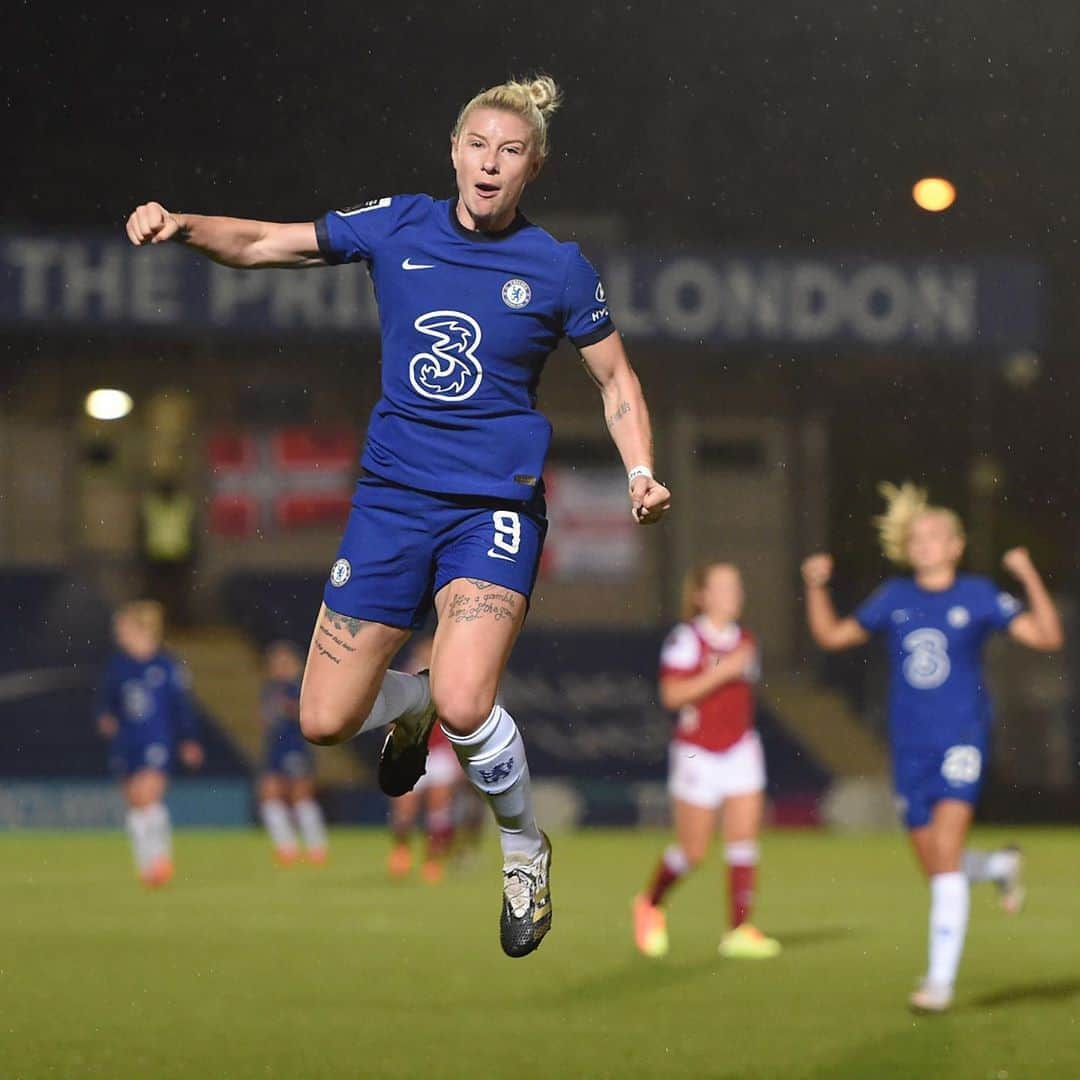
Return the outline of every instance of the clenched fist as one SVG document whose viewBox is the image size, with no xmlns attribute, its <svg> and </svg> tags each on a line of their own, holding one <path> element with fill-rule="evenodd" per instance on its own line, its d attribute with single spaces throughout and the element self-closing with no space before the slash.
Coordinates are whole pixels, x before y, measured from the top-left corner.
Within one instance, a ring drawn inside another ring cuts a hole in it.
<svg viewBox="0 0 1080 1080">
<path fill-rule="evenodd" d="M 1017 579 L 1022 581 L 1027 577 L 1036 572 L 1034 564 L 1026 547 L 1017 547 L 1006 551 L 1002 558 L 1002 566 Z"/>
<path fill-rule="evenodd" d="M 671 494 L 667 487 L 650 477 L 639 476 L 634 481 L 630 494 L 632 505 L 632 515 L 637 523 L 645 525 L 657 523 L 669 509 L 671 504 Z"/>
<path fill-rule="evenodd" d="M 824 553 L 817 553 L 806 558 L 802 564 L 801 571 L 804 582 L 808 587 L 824 587 L 829 583 L 833 570 L 833 559 L 831 555 Z"/>
<path fill-rule="evenodd" d="M 176 217 L 168 212 L 160 203 L 151 202 L 138 206 L 129 217 L 125 228 L 130 240 L 134 245 L 155 244 L 165 242 L 171 239 L 180 229 L 180 224 Z"/>
</svg>

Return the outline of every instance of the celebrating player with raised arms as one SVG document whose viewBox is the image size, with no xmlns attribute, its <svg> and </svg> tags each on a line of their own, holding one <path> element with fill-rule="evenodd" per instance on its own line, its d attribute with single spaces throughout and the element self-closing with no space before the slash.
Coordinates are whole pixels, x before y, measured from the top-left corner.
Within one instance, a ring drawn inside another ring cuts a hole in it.
<svg viewBox="0 0 1080 1080">
<path fill-rule="evenodd" d="M 648 890 L 634 900 L 635 941 L 640 952 L 656 958 L 668 953 L 666 918 L 661 906 L 672 886 L 704 859 L 719 821 L 722 829 L 729 880 L 730 928 L 720 943 L 720 955 L 732 958 L 771 958 L 780 952 L 779 942 L 762 934 L 750 921 L 764 801 L 765 765 L 761 741 L 754 728 L 754 686 L 761 666 L 756 639 L 738 622 L 745 601 L 741 575 L 736 566 L 718 562 L 700 566 L 687 573 L 683 589 L 683 621 L 672 630 L 663 644 L 660 662 L 660 694 L 663 705 L 678 715 L 669 753 L 669 785 L 676 837 L 661 859 Z"/>
<path fill-rule="evenodd" d="M 157 203 L 142 204 L 128 218 L 128 235 L 135 245 L 177 240 L 233 267 L 307 267 L 365 261 L 378 297 L 382 339 L 382 395 L 371 416 L 352 513 L 326 587 L 307 660 L 300 705 L 302 731 L 313 742 L 329 744 L 396 722 L 383 747 L 379 782 L 389 796 L 409 791 L 424 772 L 428 736 L 438 717 L 472 785 L 488 798 L 499 827 L 503 850 L 502 948 L 513 957 L 534 951 L 551 925 L 550 844 L 535 822 L 524 746 L 514 720 L 495 700 L 498 681 L 526 614 L 546 529 L 541 478 L 552 429 L 534 405 L 542 365 L 564 334 L 573 342 L 600 390 L 607 424 L 628 472 L 631 512 L 640 524 L 656 522 L 669 506 L 670 492 L 653 478 L 651 433 L 644 397 L 608 311 L 599 277 L 575 244 L 559 243 L 524 217 L 517 205 L 548 154 L 548 121 L 559 100 L 554 81 L 542 78 L 493 86 L 470 100 L 459 113 L 449 142 L 458 193 L 446 201 L 419 194 L 379 198 L 303 223 L 286 224 L 172 213 Z M 387 671 L 390 660 L 424 619 L 433 599 L 438 619 L 430 676 Z"/>
<path fill-rule="evenodd" d="M 114 617 L 114 635 L 118 649 L 107 662 L 99 688 L 96 709 L 98 732 L 109 741 L 109 764 L 120 780 L 127 805 L 127 826 L 139 878 L 148 888 L 166 885 L 173 875 L 171 824 L 164 798 L 170 768 L 177 753 L 186 767 L 199 768 L 203 759 L 186 671 L 177 659 L 162 649 L 164 615 L 161 605 L 152 601 L 136 601 L 123 606 Z"/>
<path fill-rule="evenodd" d="M 922 983 L 909 999 L 913 1009 L 940 1012 L 950 1007 L 968 922 L 970 881 L 997 882 L 1006 910 L 1017 911 L 1022 901 L 1019 853 L 1012 848 L 990 853 L 964 850 L 987 759 L 992 710 L 982 671 L 982 648 L 992 632 L 1007 630 L 1011 638 L 1032 649 L 1051 653 L 1063 647 L 1063 631 L 1059 616 L 1025 548 L 1007 551 L 1002 564 L 1025 587 L 1027 610 L 987 578 L 957 572 L 965 544 L 962 522 L 953 511 L 928 504 L 926 491 L 911 484 L 881 486 L 888 508 L 876 521 L 885 557 L 911 574 L 886 581 L 851 617 L 838 618 L 828 591 L 833 566 L 830 555 L 813 555 L 802 564 L 808 619 L 813 638 L 824 650 L 837 651 L 865 644 L 873 634 L 883 637 L 890 661 L 889 726 L 895 788 L 917 859 L 930 882 L 929 965 Z"/>
</svg>

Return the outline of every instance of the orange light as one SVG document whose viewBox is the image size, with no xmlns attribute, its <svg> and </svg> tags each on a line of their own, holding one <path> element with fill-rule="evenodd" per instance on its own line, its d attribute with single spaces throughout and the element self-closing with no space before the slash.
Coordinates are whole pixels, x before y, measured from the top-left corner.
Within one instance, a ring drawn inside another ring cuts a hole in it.
<svg viewBox="0 0 1080 1080">
<path fill-rule="evenodd" d="M 915 202 L 920 208 L 929 212 L 942 212 L 952 206 L 956 198 L 956 190 L 953 184 L 946 179 L 935 177 L 930 177 L 919 180 L 912 189 L 912 195 Z"/>
</svg>

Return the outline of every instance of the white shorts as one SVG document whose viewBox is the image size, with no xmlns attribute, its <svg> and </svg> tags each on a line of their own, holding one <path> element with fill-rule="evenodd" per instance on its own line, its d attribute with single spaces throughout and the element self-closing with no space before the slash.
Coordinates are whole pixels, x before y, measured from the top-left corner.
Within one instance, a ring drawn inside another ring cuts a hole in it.
<svg viewBox="0 0 1080 1080">
<path fill-rule="evenodd" d="M 765 788 L 766 776 L 763 750 L 760 738 L 756 731 L 751 730 L 726 751 L 712 752 L 695 745 L 675 739 L 670 745 L 668 790 L 671 797 L 696 806 L 711 809 L 718 808 L 727 797 L 759 792 Z"/>
<path fill-rule="evenodd" d="M 430 751 L 427 758 L 425 773 L 413 788 L 414 791 L 420 791 L 433 786 L 451 786 L 463 779 L 464 775 L 456 755 L 451 746 L 439 745 Z"/>
</svg>

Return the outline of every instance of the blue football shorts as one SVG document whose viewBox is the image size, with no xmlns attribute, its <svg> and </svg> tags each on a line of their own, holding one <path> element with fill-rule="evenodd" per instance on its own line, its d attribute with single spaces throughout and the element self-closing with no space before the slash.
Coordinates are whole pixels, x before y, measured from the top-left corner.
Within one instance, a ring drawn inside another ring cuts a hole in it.
<svg viewBox="0 0 1080 1080">
<path fill-rule="evenodd" d="M 483 580 L 530 597 L 538 571 L 547 525 L 542 491 L 527 503 L 424 492 L 364 474 L 359 481 L 339 551 L 324 590 L 324 602 L 329 609 L 343 615 L 403 628 L 419 629 L 423 625 L 435 595 L 452 580 L 463 577 Z"/>
<path fill-rule="evenodd" d="M 908 829 L 920 828 L 930 823 L 934 805 L 943 800 L 951 799 L 976 804 L 981 790 L 987 749 L 985 742 L 975 742 L 938 749 L 908 749 L 894 750 L 893 757 L 894 788 L 904 823 Z"/>
<path fill-rule="evenodd" d="M 294 779 L 308 778 L 314 774 L 314 759 L 310 746 L 303 737 L 298 722 L 290 720 L 270 728 L 267 734 L 265 762 L 266 772 Z"/>
<path fill-rule="evenodd" d="M 144 733 L 137 729 L 129 728 L 122 730 L 111 742 L 108 755 L 109 768 L 121 780 L 147 768 L 168 773 L 173 756 L 172 740 L 157 733 Z"/>
</svg>

